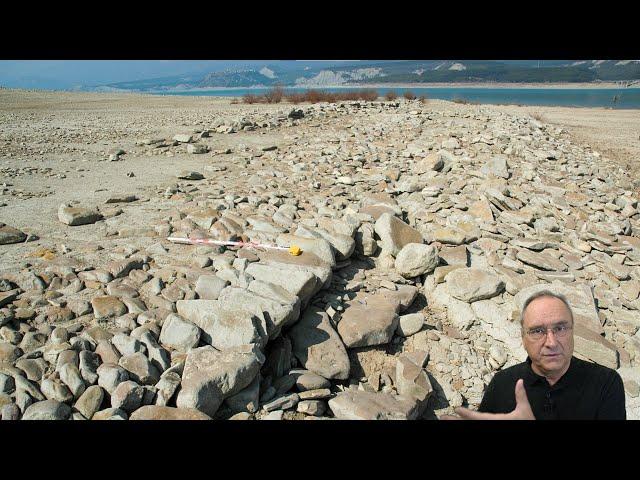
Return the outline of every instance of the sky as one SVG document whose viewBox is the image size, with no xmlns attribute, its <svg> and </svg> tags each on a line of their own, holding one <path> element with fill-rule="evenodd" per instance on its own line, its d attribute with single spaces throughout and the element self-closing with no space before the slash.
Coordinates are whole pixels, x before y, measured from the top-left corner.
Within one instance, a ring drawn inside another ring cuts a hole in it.
<svg viewBox="0 0 640 480">
<path fill-rule="evenodd" d="M 169 76 L 212 72 L 241 67 L 260 68 L 267 64 L 279 63 L 283 65 L 293 63 L 293 61 L 243 60 L 239 61 L 219 60 L 0 60 L 0 86 L 12 88 L 61 89 L 71 89 L 83 86 L 94 86 L 118 82 L 139 80 Z M 326 61 L 333 64 L 341 61 Z M 323 63 L 316 61 L 312 62 L 316 64 Z"/>
</svg>

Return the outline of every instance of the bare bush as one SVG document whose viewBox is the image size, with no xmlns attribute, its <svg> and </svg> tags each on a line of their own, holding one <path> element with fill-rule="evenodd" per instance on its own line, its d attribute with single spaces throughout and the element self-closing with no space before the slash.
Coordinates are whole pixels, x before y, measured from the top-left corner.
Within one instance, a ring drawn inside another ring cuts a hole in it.
<svg viewBox="0 0 640 480">
<path fill-rule="evenodd" d="M 385 99 L 388 101 L 392 101 L 397 99 L 397 95 L 395 91 L 390 91 L 385 94 Z"/>
</svg>

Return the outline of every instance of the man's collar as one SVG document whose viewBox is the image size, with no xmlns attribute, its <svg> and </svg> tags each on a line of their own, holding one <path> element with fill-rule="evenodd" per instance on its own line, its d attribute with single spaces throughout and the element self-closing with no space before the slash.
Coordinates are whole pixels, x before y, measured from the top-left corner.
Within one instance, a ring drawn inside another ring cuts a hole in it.
<svg viewBox="0 0 640 480">
<path fill-rule="evenodd" d="M 543 382 L 543 384 L 549 384 L 544 376 L 539 375 L 533 371 L 531 358 L 527 356 L 526 362 L 526 366 L 524 378 L 524 386 L 533 386 L 539 382 Z M 565 373 L 554 385 L 555 388 L 560 388 L 569 381 L 575 377 L 578 366 L 575 357 L 571 356 L 570 363 L 568 370 Z"/>
</svg>

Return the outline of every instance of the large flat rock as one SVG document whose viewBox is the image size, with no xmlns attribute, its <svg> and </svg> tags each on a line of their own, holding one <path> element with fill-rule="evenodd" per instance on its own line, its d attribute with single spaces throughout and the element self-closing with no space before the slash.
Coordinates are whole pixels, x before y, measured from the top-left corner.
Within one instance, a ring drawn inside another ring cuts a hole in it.
<svg viewBox="0 0 640 480">
<path fill-rule="evenodd" d="M 398 314 L 399 304 L 381 295 L 373 295 L 362 299 L 362 303 L 357 300 L 349 302 L 338 324 L 337 329 L 346 347 L 351 348 L 385 344 L 390 342 L 398 325 L 399 318 Z"/>
<path fill-rule="evenodd" d="M 267 336 L 267 326 L 261 311 L 252 313 L 251 309 L 256 310 L 252 303 L 241 304 L 237 302 L 229 302 L 214 300 L 180 300 L 175 304 L 179 315 L 201 329 L 203 340 L 218 349 L 223 349 L 241 345 L 252 344 L 265 345 Z"/>
<path fill-rule="evenodd" d="M 348 390 L 338 394 L 328 402 L 329 406 L 336 418 L 346 420 L 412 420 L 417 418 L 419 413 L 419 405 L 415 400 L 387 393 L 372 392 L 352 390 Z"/>
<path fill-rule="evenodd" d="M 504 282 L 496 275 L 490 272 L 474 268 L 460 268 L 450 272 L 446 277 L 446 285 L 451 296 L 459 300 L 469 303 L 484 299 L 492 298 L 500 293 L 504 290 Z"/>
<path fill-rule="evenodd" d="M 376 234 L 380 237 L 381 247 L 395 257 L 399 253 L 402 248 L 411 243 L 423 243 L 423 238 L 420 232 L 389 213 L 384 213 L 377 220 L 374 227 Z"/>
<path fill-rule="evenodd" d="M 350 362 L 344 344 L 332 326 L 328 316 L 325 312 L 314 307 L 310 307 L 306 310 L 297 324 L 289 330 L 288 335 L 291 341 L 293 353 L 301 363 L 303 367 L 325 378 L 343 380 L 348 378 L 350 367 Z"/>
<path fill-rule="evenodd" d="M 201 347 L 190 351 L 187 356 L 182 377 L 181 390 L 177 398 L 177 408 L 194 408 L 210 416 L 214 415 L 222 403 L 224 399 L 239 392 L 250 384 L 258 373 L 265 360 L 264 356 L 255 345 L 244 345 L 220 351 L 210 346 Z"/>
</svg>

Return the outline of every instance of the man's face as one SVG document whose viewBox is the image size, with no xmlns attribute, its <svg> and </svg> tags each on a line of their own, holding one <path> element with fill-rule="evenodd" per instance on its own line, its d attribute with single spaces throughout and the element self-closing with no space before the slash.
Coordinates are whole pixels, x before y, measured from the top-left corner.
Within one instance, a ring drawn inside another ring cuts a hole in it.
<svg viewBox="0 0 640 480">
<path fill-rule="evenodd" d="M 565 325 L 571 327 L 573 326 L 570 311 L 562 301 L 553 297 L 541 297 L 534 300 L 527 306 L 523 320 L 523 344 L 532 362 L 532 368 L 538 375 L 561 374 L 568 368 L 573 352 L 574 342 L 572 329 L 565 332 L 565 336 L 561 338 L 550 330 L 539 340 L 534 339 L 526 333 L 537 328 L 545 328 L 550 329 L 555 326 Z"/>
</svg>

